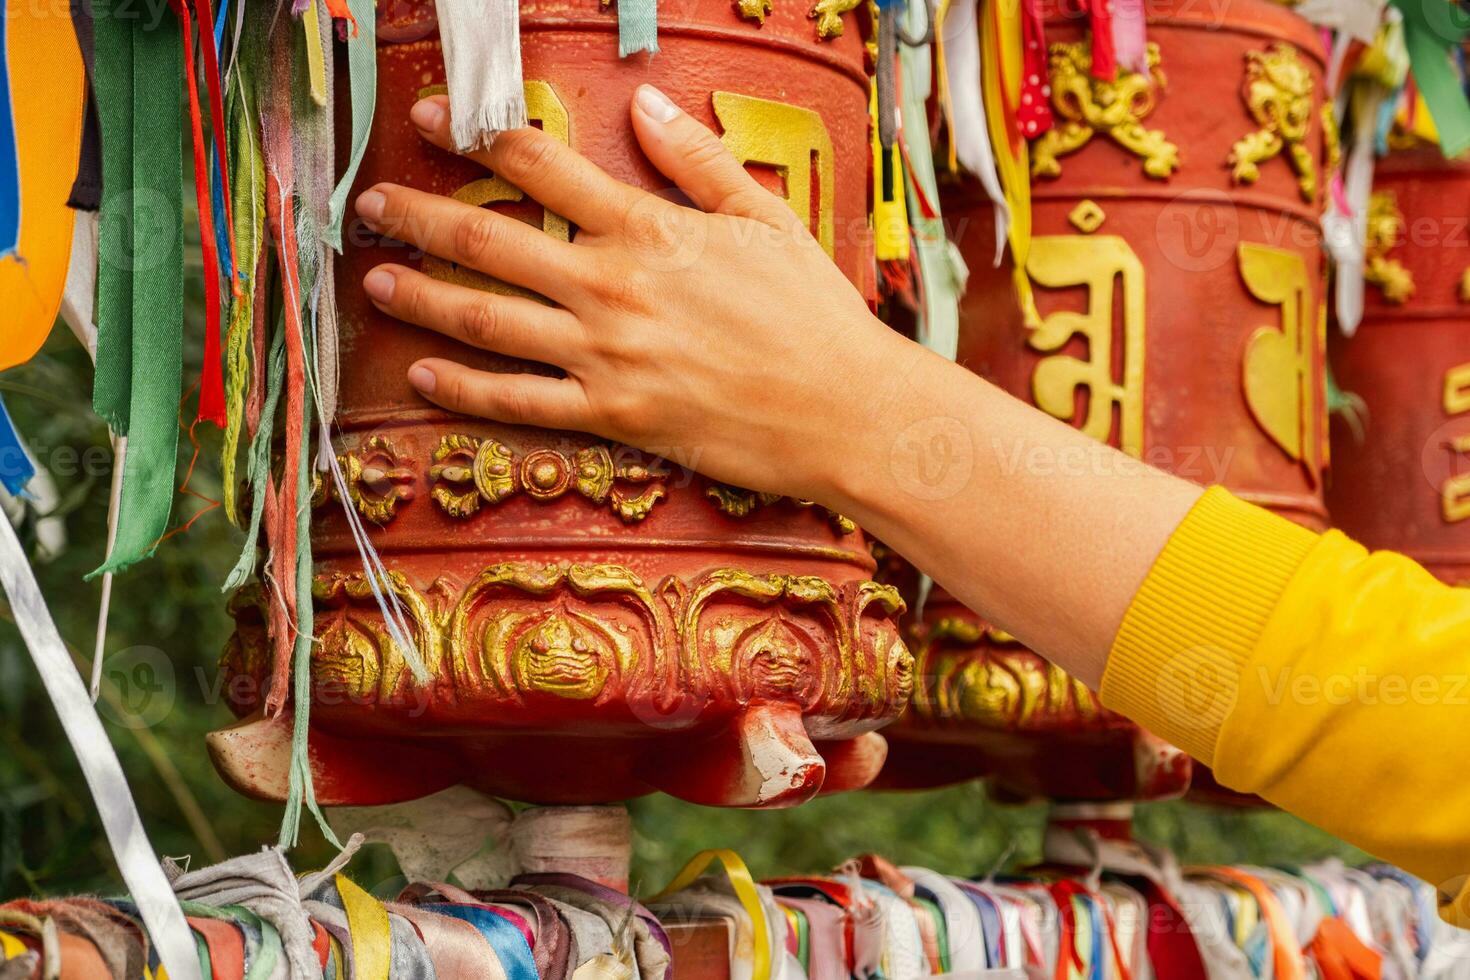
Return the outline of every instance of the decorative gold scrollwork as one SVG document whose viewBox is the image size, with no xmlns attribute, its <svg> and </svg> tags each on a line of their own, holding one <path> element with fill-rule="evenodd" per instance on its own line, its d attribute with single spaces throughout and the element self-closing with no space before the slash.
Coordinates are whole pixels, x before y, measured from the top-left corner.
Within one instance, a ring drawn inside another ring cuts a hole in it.
<svg viewBox="0 0 1470 980">
<path fill-rule="evenodd" d="M 402 604 L 414 643 L 430 672 L 427 688 L 454 695 L 523 703 L 530 696 L 548 696 L 563 700 L 650 699 L 659 704 L 720 692 L 738 702 L 777 698 L 827 710 L 830 717 L 881 717 L 907 702 L 913 688 L 913 662 L 893 622 L 905 607 L 894 588 L 869 581 L 835 585 L 820 577 L 754 573 L 734 568 L 716 568 L 688 579 L 667 576 L 653 589 L 626 566 L 503 562 L 487 566 L 462 588 L 443 577 L 421 592 L 397 571 L 389 572 L 390 588 Z M 329 683 L 367 702 L 390 703 L 417 685 L 395 640 L 382 623 L 371 588 L 361 574 L 330 574 L 315 579 L 318 633 L 311 660 L 315 684 Z M 265 601 L 258 586 L 247 586 L 230 602 L 238 626 L 222 660 L 229 671 L 261 677 L 270 669 L 264 639 Z"/>
<path fill-rule="evenodd" d="M 1050 76 L 1051 100 L 1058 119 L 1054 126 L 1033 142 L 1031 149 L 1033 178 L 1055 178 L 1061 174 L 1060 157 L 1080 151 L 1099 131 L 1143 161 L 1143 169 L 1150 178 L 1167 179 L 1179 165 L 1179 150 L 1160 130 L 1145 129 L 1141 121 L 1155 109 L 1159 92 L 1166 86 L 1166 78 L 1160 67 L 1161 54 L 1157 43 L 1147 45 L 1148 73 L 1121 72 L 1115 82 L 1098 79 L 1091 76 L 1092 51 L 1090 39 L 1074 43 L 1057 43 L 1050 46 Z"/>
<path fill-rule="evenodd" d="M 1235 183 L 1254 184 L 1260 176 L 1259 164 L 1274 158 L 1285 151 L 1297 178 L 1301 198 L 1310 203 L 1317 199 L 1317 165 L 1306 143 L 1313 117 L 1314 79 L 1296 48 L 1280 41 L 1266 51 L 1251 51 L 1246 54 L 1246 74 L 1242 95 L 1251 116 L 1260 128 L 1235 142 L 1228 160 Z"/>
<path fill-rule="evenodd" d="M 666 468 L 614 459 L 611 449 L 601 444 L 580 449 L 569 455 L 548 447 L 539 447 L 519 456 L 499 441 L 459 434 L 444 436 L 435 451 L 430 473 L 433 500 L 450 516 L 464 519 L 478 512 L 482 504 L 497 504 L 521 491 L 538 502 L 556 500 L 572 490 L 596 504 L 605 504 L 626 523 L 643 520 L 666 492 L 663 482 L 669 476 Z M 619 488 L 619 481 L 642 487 L 636 492 Z"/>
<path fill-rule="evenodd" d="M 386 436 L 374 435 L 354 449 L 339 455 L 338 459 L 349 498 L 364 518 L 381 526 L 392 520 L 400 503 L 413 500 L 414 474 Z"/>
<path fill-rule="evenodd" d="M 1390 258 L 1389 254 L 1402 242 L 1406 229 L 1405 219 L 1397 204 L 1396 196 L 1393 191 L 1381 190 L 1371 193 L 1366 223 L 1365 246 L 1363 274 L 1365 281 L 1379 287 L 1386 302 L 1397 305 L 1403 303 L 1415 293 L 1415 283 L 1412 274 L 1399 260 Z"/>
<path fill-rule="evenodd" d="M 1005 632 L 967 618 L 945 617 L 919 627 L 912 642 L 918 679 L 912 704 L 918 717 L 942 723 L 962 723 L 1012 731 L 1071 725 L 1094 720 L 1104 713 L 1097 696 L 1078 680 L 1019 644 Z"/>
<path fill-rule="evenodd" d="M 725 515 L 736 518 L 746 517 L 757 510 L 771 505 L 785 498 L 779 494 L 753 491 L 720 483 L 712 483 L 706 489 L 706 496 L 714 502 L 717 509 Z M 821 507 L 833 527 L 843 534 L 853 533 L 858 527 L 852 520 L 827 508 Z M 796 506 L 807 507 L 821 506 L 810 500 L 790 498 Z"/>
</svg>

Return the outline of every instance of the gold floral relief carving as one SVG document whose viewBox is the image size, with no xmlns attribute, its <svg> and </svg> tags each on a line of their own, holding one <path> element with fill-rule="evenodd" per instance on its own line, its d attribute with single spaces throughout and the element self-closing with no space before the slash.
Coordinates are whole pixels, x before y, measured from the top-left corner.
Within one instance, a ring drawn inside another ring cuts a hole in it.
<svg viewBox="0 0 1470 980">
<path fill-rule="evenodd" d="M 1022 730 L 1095 721 L 1104 712 L 1095 694 L 1073 677 L 1015 641 L 1010 635 L 970 619 L 946 617 L 920 627 L 912 646 L 920 681 L 913 702 L 916 713 L 923 719 L 944 723 L 974 724 L 993 729 Z"/>
<path fill-rule="evenodd" d="M 664 707 L 689 694 L 723 692 L 740 703 L 763 699 L 792 701 L 807 709 L 824 704 L 842 716 L 875 717 L 906 703 L 913 685 L 913 662 L 895 627 L 904 605 L 896 590 L 872 581 L 837 586 L 819 577 L 752 573 L 734 568 L 715 569 L 689 579 L 667 576 L 653 589 L 626 566 L 505 562 L 487 566 L 462 588 L 443 577 L 420 592 L 399 572 L 390 572 L 390 584 L 430 676 L 428 687 L 459 697 L 487 697 L 520 703 L 536 695 L 572 700 L 647 699 Z M 402 650 L 383 622 L 370 586 L 362 574 L 317 576 L 312 590 L 318 608 L 312 679 L 369 702 L 386 702 L 416 685 Z M 232 673 L 263 677 L 268 671 L 261 592 L 251 585 L 231 599 L 239 626 L 222 659 Z"/>
<path fill-rule="evenodd" d="M 1099 132 L 1143 161 L 1144 173 L 1155 179 L 1165 180 L 1179 167 L 1179 150 L 1160 129 L 1147 129 L 1141 121 L 1152 113 L 1166 84 L 1158 44 L 1147 44 L 1147 73 L 1121 71 L 1115 81 L 1107 81 L 1091 76 L 1092 51 L 1090 39 L 1073 43 L 1057 43 L 1050 46 L 1050 77 L 1051 99 L 1056 118 L 1055 125 L 1031 144 L 1032 177 L 1052 179 L 1061 175 L 1060 158 L 1083 149 Z"/>
<path fill-rule="evenodd" d="M 347 493 L 353 505 L 364 518 L 381 526 L 392 520 L 400 504 L 411 501 L 414 496 L 414 474 L 388 437 L 375 434 L 355 449 L 339 454 L 338 459 Z M 326 491 L 318 494 L 314 487 L 313 504 L 320 498 L 325 503 Z"/>
<path fill-rule="evenodd" d="M 766 17 L 772 12 L 773 6 L 772 0 L 735 0 L 735 7 L 740 17 L 763 24 Z"/>
<path fill-rule="evenodd" d="M 816 28 L 818 37 L 824 40 L 830 40 L 841 36 L 844 32 L 843 14 L 855 9 L 862 4 L 865 0 L 817 0 L 808 12 L 808 18 L 816 20 Z"/>
<path fill-rule="evenodd" d="M 538 501 L 553 501 L 572 491 L 597 505 L 606 505 L 626 523 L 644 520 L 657 502 L 665 497 L 668 472 L 664 467 L 616 459 L 607 445 L 597 444 L 568 453 L 542 446 L 519 455 L 498 441 L 457 434 L 444 436 L 435 450 L 430 471 L 431 497 L 439 507 L 452 517 L 467 518 L 478 512 L 483 504 L 495 505 L 521 492 Z"/>
<path fill-rule="evenodd" d="M 1279 41 L 1265 51 L 1251 51 L 1246 53 L 1246 71 L 1242 97 L 1253 120 L 1259 128 L 1236 141 L 1228 158 L 1234 182 L 1241 184 L 1255 184 L 1260 178 L 1260 165 L 1284 153 L 1297 177 L 1300 197 L 1310 203 L 1316 200 L 1318 186 L 1317 165 L 1313 154 L 1306 144 L 1313 118 L 1313 97 L 1315 84 L 1309 69 L 1294 46 Z"/>
<path fill-rule="evenodd" d="M 806 499 L 786 498 L 778 494 L 753 491 L 720 483 L 712 483 L 706 490 L 706 495 L 721 513 L 734 518 L 743 518 L 762 508 L 769 506 L 783 499 L 791 499 L 798 507 L 820 507 L 836 530 L 843 534 L 850 534 L 857 530 L 857 525 L 850 519 Z"/>
<path fill-rule="evenodd" d="M 1371 193 L 1366 223 L 1365 246 L 1363 274 L 1365 281 L 1379 288 L 1386 302 L 1397 305 L 1402 304 L 1414 294 L 1416 288 L 1412 273 L 1398 260 L 1389 256 L 1402 242 L 1406 231 L 1406 223 L 1393 191 L 1381 190 Z"/>
</svg>

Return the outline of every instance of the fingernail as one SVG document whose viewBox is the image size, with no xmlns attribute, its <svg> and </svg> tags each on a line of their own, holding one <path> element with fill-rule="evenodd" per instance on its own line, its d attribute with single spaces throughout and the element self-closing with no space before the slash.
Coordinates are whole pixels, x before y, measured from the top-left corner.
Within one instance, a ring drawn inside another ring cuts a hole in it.
<svg viewBox="0 0 1470 980">
<path fill-rule="evenodd" d="M 424 394 L 433 394 L 436 382 L 436 377 L 432 370 L 416 363 L 408 370 L 408 379 L 413 386 Z"/>
<path fill-rule="evenodd" d="M 356 209 L 358 214 L 370 221 L 380 220 L 385 210 L 386 198 L 384 194 L 376 190 L 370 190 L 360 195 L 356 201 Z"/>
<path fill-rule="evenodd" d="M 411 121 L 420 129 L 426 131 L 433 131 L 438 129 L 444 117 L 444 109 L 439 103 L 431 98 L 426 98 L 416 103 L 412 108 L 410 114 Z"/>
<path fill-rule="evenodd" d="M 363 281 L 363 286 L 367 294 L 373 299 L 383 303 L 389 303 L 392 299 L 396 283 L 396 275 L 382 268 L 375 268 L 366 275 Z"/>
<path fill-rule="evenodd" d="M 636 100 L 638 107 L 647 115 L 659 123 L 667 123 L 673 120 L 679 113 L 678 108 L 658 89 L 651 85 L 645 84 L 639 87 L 636 93 Z"/>
</svg>

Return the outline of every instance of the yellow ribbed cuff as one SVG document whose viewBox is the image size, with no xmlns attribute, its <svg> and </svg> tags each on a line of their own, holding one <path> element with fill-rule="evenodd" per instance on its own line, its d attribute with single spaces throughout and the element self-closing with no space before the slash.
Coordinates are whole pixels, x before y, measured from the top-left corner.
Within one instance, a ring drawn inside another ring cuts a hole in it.
<svg viewBox="0 0 1470 980">
<path fill-rule="evenodd" d="M 1100 688 L 1104 705 L 1125 715 L 1207 764 L 1212 764 L 1220 727 L 1235 703 L 1241 672 L 1282 594 L 1319 535 L 1215 487 L 1205 492 L 1169 539 L 1129 607 L 1115 639 Z"/>
</svg>

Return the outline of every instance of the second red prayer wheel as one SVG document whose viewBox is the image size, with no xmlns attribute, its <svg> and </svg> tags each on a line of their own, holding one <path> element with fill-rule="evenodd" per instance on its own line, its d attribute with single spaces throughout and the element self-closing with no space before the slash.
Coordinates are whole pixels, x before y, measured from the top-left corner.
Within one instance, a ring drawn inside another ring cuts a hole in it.
<svg viewBox="0 0 1470 980">
<path fill-rule="evenodd" d="M 389 574 L 430 679 L 416 681 L 377 607 L 340 503 L 323 491 L 314 523 L 316 616 L 311 747 L 319 801 L 362 805 L 415 797 L 459 781 L 510 798 L 547 803 L 609 802 L 660 789 L 695 803 L 776 807 L 867 782 L 883 763 L 884 744 L 876 733 L 908 700 L 913 666 L 896 624 L 904 605 L 895 590 L 872 581 L 875 565 L 863 534 L 840 514 L 711 482 L 694 471 L 699 460 L 652 456 L 594 438 L 454 416 L 420 398 L 404 377 L 410 364 L 425 356 L 450 357 L 490 371 L 549 370 L 462 347 L 377 312 L 360 291 L 362 276 L 379 262 L 408 263 L 439 277 L 493 290 L 506 286 L 385 239 L 353 233 L 337 271 L 342 312 L 339 458 L 352 505 Z M 619 58 L 616 11 L 595 0 L 539 0 L 520 7 L 525 91 L 531 121 L 624 181 L 658 192 L 670 184 L 640 153 L 628 119 L 635 87 L 652 82 L 717 133 L 760 180 L 787 201 L 854 284 L 871 293 L 874 282 L 868 224 L 868 93 L 861 24 L 848 3 L 685 3 L 660 9 L 658 55 Z M 417 99 L 444 90 L 445 70 L 431 2 L 399 2 L 380 6 L 377 112 L 355 193 L 389 180 L 511 213 L 567 240 L 575 229 L 472 161 L 438 150 L 420 137 L 407 116 Z M 232 602 L 238 628 L 223 657 L 233 709 L 247 720 L 210 738 L 216 764 L 237 789 L 279 799 L 286 791 L 282 724 L 257 716 L 269 659 L 264 594 L 242 591 Z"/>
<path fill-rule="evenodd" d="M 1470 162 L 1445 160 L 1437 146 L 1423 144 L 1393 152 L 1378 162 L 1368 219 L 1365 268 L 1366 288 L 1363 320 L 1352 338 L 1334 335 L 1330 349 L 1334 378 L 1340 389 L 1361 399 L 1362 413 L 1333 418 L 1333 473 L 1328 495 L 1336 526 L 1368 547 L 1404 552 L 1451 586 L 1470 583 L 1470 240 L 1465 231 L 1470 212 Z"/>
<path fill-rule="evenodd" d="M 979 181 L 967 178 L 944 194 L 944 211 L 971 273 L 962 305 L 958 359 L 967 367 L 1042 410 L 1132 456 L 1202 484 L 1218 484 L 1314 529 L 1326 526 L 1321 474 L 1326 462 L 1321 205 L 1337 137 L 1324 107 L 1320 43 L 1308 23 L 1271 0 L 1244 0 L 1211 12 L 1184 0 L 1162 0 L 1147 7 L 1147 72 L 1122 69 L 1113 78 L 1093 72 L 1091 38 L 1083 20 L 1053 17 L 1045 24 L 1053 128 L 1029 141 L 1031 238 L 1013 243 L 1000 267 L 995 264 L 995 212 Z M 937 589 L 915 627 L 916 685 L 912 711 L 888 733 L 892 753 L 882 781 L 911 787 L 986 775 L 1001 795 L 1065 800 L 1156 799 L 1182 793 L 1190 785 L 1190 761 L 1179 752 L 1104 708 L 1092 691 Z M 1037 318 L 1029 323 L 1012 281 L 1017 243 L 1032 291 Z M 1017 466 L 1075 467 L 1082 476 L 1095 461 L 1030 456 L 1015 446 Z"/>
</svg>

